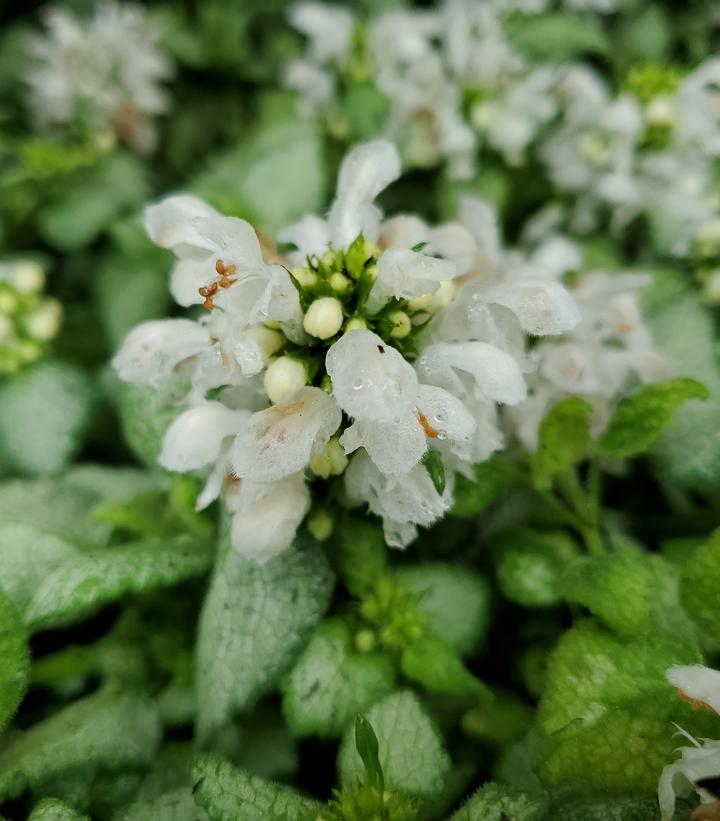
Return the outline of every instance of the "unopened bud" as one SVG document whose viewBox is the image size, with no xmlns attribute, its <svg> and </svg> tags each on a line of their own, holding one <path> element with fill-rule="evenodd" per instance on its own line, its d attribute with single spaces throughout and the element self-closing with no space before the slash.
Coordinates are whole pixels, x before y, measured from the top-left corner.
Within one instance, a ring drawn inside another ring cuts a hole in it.
<svg viewBox="0 0 720 821">
<path fill-rule="evenodd" d="M 312 271 L 309 268 L 301 266 L 292 269 L 291 274 L 294 279 L 304 288 L 310 288 L 317 284 L 318 280 L 317 275 Z"/>
<path fill-rule="evenodd" d="M 391 313 L 388 318 L 392 324 L 392 329 L 390 332 L 390 336 L 397 339 L 401 339 L 407 337 L 412 328 L 409 316 L 403 311 L 396 311 Z"/>
<path fill-rule="evenodd" d="M 11 276 L 11 281 L 18 291 L 24 294 L 36 293 L 43 289 L 45 278 L 44 270 L 37 263 L 30 261 L 24 261 L 13 266 Z"/>
<path fill-rule="evenodd" d="M 351 280 L 344 274 L 340 272 L 334 272 L 331 276 L 329 282 L 331 288 L 334 291 L 341 294 L 346 292 L 349 288 L 351 284 Z"/>
<path fill-rule="evenodd" d="M 265 372 L 264 387 L 270 401 L 276 404 L 284 401 L 290 398 L 306 384 L 307 378 L 305 366 L 301 361 L 289 357 L 283 356 L 272 361 Z"/>
<path fill-rule="evenodd" d="M 247 329 L 245 333 L 249 338 L 253 340 L 260 350 L 265 362 L 282 347 L 286 341 L 285 336 L 280 331 L 261 325 L 255 325 Z"/>
<path fill-rule="evenodd" d="M 312 536 L 318 541 L 324 541 L 329 538 L 333 530 L 333 520 L 329 513 L 323 508 L 318 508 L 312 512 L 307 521 L 307 527 Z"/>
<path fill-rule="evenodd" d="M 347 323 L 345 327 L 345 331 L 348 332 L 354 330 L 362 330 L 368 328 L 367 323 L 365 319 L 358 316 L 353 316 Z"/>
<path fill-rule="evenodd" d="M 62 316 L 62 308 L 59 302 L 53 299 L 47 299 L 36 309 L 24 318 L 24 325 L 28 334 L 36 340 L 43 342 L 49 341 L 56 336 L 60 327 Z"/>
<path fill-rule="evenodd" d="M 338 333 L 342 326 L 344 319 L 342 304 L 335 297 L 323 297 L 313 301 L 304 317 L 303 327 L 309 335 L 322 340 L 328 339 Z"/>
</svg>

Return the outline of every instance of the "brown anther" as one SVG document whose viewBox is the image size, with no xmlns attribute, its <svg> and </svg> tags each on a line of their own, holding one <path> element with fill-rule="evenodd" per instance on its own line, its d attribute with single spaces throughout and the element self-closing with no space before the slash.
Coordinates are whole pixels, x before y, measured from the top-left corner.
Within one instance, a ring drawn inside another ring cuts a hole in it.
<svg viewBox="0 0 720 821">
<path fill-rule="evenodd" d="M 203 307 L 208 310 L 214 309 L 213 298 L 217 292 L 218 286 L 217 282 L 212 282 L 208 287 L 202 287 L 198 289 L 199 294 L 204 298 Z"/>
<path fill-rule="evenodd" d="M 223 275 L 219 281 L 219 285 L 224 289 L 229 288 L 236 280 L 235 278 L 231 278 L 225 275 Z M 232 266 L 233 268 L 236 266 Z"/>
<path fill-rule="evenodd" d="M 216 262 L 215 267 L 216 272 L 220 275 L 224 275 L 225 267 L 224 262 L 220 259 L 219 258 Z"/>
<path fill-rule="evenodd" d="M 705 710 L 715 714 L 716 711 L 707 703 L 699 699 L 692 698 L 681 689 L 677 687 L 677 692 L 680 698 L 688 704 L 695 710 Z"/>
<path fill-rule="evenodd" d="M 437 438 L 439 434 L 437 430 L 432 427 L 429 423 L 426 416 L 419 411 L 416 411 L 417 418 L 427 437 L 433 439 Z"/>
</svg>

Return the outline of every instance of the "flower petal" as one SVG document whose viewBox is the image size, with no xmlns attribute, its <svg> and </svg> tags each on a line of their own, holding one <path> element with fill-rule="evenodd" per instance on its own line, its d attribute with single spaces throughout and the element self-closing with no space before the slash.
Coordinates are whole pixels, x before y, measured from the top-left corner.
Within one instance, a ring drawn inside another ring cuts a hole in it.
<svg viewBox="0 0 720 821">
<path fill-rule="evenodd" d="M 329 212 L 328 221 L 330 237 L 334 246 L 339 249 L 348 247 L 361 232 L 373 241 L 377 236 L 379 225 L 378 211 L 372 204 L 379 193 L 400 175 L 401 168 L 399 155 L 394 145 L 386 140 L 375 140 L 356 147 L 344 159 L 339 172 L 336 198 Z"/>
<path fill-rule="evenodd" d="M 412 367 L 399 352 L 371 331 L 358 329 L 345 334 L 329 350 L 326 356 L 326 369 L 333 382 L 333 395 L 342 409 L 353 418 L 380 421 L 389 421 L 402 417 L 413 409 L 417 382 L 417 377 Z"/>
<path fill-rule="evenodd" d="M 265 563 L 291 547 L 297 530 L 310 507 L 310 495 L 303 475 L 299 473 L 276 482 L 266 483 L 245 479 L 235 485 L 227 499 L 230 510 L 234 513 L 231 536 L 233 546 L 240 554 L 259 563 Z"/>
<path fill-rule="evenodd" d="M 505 306 L 515 314 L 526 332 L 534 336 L 559 335 L 568 332 L 580 322 L 581 315 L 575 300 L 561 284 L 539 278 L 524 277 L 488 288 L 483 296 L 487 301 Z"/>
<path fill-rule="evenodd" d="M 341 413 L 332 397 L 317 387 L 304 387 L 292 399 L 253 414 L 235 440 L 232 457 L 234 472 L 240 477 L 265 482 L 271 482 L 303 470 L 312 456 L 320 450 L 340 425 L 342 418 Z"/>
<path fill-rule="evenodd" d="M 185 472 L 199 469 L 216 461 L 220 455 L 222 446 L 225 439 L 236 434 L 251 415 L 248 411 L 231 410 L 218 402 L 208 402 L 186 410 L 178 416 L 170 426 L 165 435 L 161 452 L 158 458 L 159 464 L 169 470 L 179 472 Z"/>
<path fill-rule="evenodd" d="M 181 258 L 199 249 L 211 251 L 212 247 L 207 238 L 198 229 L 206 218 L 220 217 L 218 212 L 202 200 L 194 196 L 182 194 L 168 197 L 146 208 L 144 215 L 144 224 L 147 232 L 153 242 L 161 247 L 171 249 Z"/>
<path fill-rule="evenodd" d="M 120 349 L 112 361 L 113 367 L 123 381 L 150 386 L 158 386 L 181 361 L 205 351 L 210 343 L 207 329 L 197 323 L 187 319 L 170 319 L 145 322 L 133 329 L 126 337 Z"/>
</svg>

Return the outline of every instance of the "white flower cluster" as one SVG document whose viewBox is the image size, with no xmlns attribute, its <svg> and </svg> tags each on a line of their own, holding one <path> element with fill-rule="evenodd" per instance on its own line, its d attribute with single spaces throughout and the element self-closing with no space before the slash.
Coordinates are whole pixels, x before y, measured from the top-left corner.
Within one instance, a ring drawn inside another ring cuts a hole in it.
<svg viewBox="0 0 720 821">
<path fill-rule="evenodd" d="M 478 169 L 478 150 L 486 145 L 510 166 L 520 166 L 533 156 L 541 162 L 558 194 L 570 199 L 569 230 L 582 233 L 594 231 L 607 221 L 619 231 L 640 215 L 649 220 L 661 252 L 713 260 L 720 255 L 720 203 L 713 169 L 720 152 L 720 58 L 710 58 L 684 77 L 672 69 L 653 64 L 632 68 L 617 89 L 610 87 L 597 71 L 582 62 L 531 62 L 518 53 L 506 36 L 506 19 L 514 14 L 538 15 L 548 4 L 542 0 L 447 0 L 433 11 L 381 11 L 366 21 L 356 20 L 346 8 L 305 1 L 292 8 L 289 21 L 308 38 L 308 52 L 288 65 L 284 82 L 299 93 L 303 106 L 342 119 L 343 109 L 333 109 L 346 86 L 369 81 L 388 101 L 390 111 L 384 124 L 386 134 L 400 145 L 404 156 L 413 165 L 428 166 L 444 162 L 451 176 L 468 177 Z M 576 11 L 613 12 L 614 3 L 605 0 L 570 1 L 565 4 Z M 720 267 L 712 283 L 720 301 Z"/>
<path fill-rule="evenodd" d="M 717 792 L 713 793 L 703 786 L 703 782 L 716 782 L 720 776 L 720 741 L 703 739 L 698 741 L 678 727 L 680 733 L 688 739 L 692 746 L 680 747 L 681 758 L 664 768 L 659 782 L 658 795 L 662 821 L 673 821 L 676 797 L 685 798 L 695 791 L 708 814 L 702 814 L 700 808 L 693 813 L 693 819 L 716 818 L 720 807 Z M 720 716 L 720 672 L 700 665 L 674 666 L 667 671 L 667 680 L 676 687 L 680 696 L 696 709 L 705 709 Z"/>
<path fill-rule="evenodd" d="M 171 62 L 159 47 L 159 35 L 141 6 L 106 1 L 99 3 L 91 19 L 81 19 L 65 8 L 53 8 L 46 15 L 47 33 L 31 41 L 32 64 L 25 79 L 30 89 L 30 105 L 38 125 L 48 127 L 71 125 L 89 130 L 99 144 L 118 137 L 140 152 L 150 151 L 157 140 L 152 118 L 167 110 L 169 100 L 162 83 L 171 75 Z"/>
<path fill-rule="evenodd" d="M 48 344 L 58 333 L 62 317 L 62 306 L 56 299 L 44 295 L 45 273 L 36 262 L 29 260 L 19 260 L 0 263 L 0 373 L 14 373 L 39 359 L 45 351 Z"/>
<path fill-rule="evenodd" d="M 145 222 L 153 241 L 177 254 L 170 289 L 180 305 L 202 304 L 208 309 L 201 319 L 172 319 L 143 323 L 129 334 L 113 363 L 122 380 L 155 387 L 177 369 L 190 379 L 187 406 L 167 432 L 159 462 L 172 471 L 190 471 L 213 467 L 197 505 L 205 507 L 221 494 L 234 515 L 233 544 L 240 552 L 263 562 L 287 548 L 315 499 L 337 487 L 337 498 L 365 506 L 382 518 L 388 544 L 402 548 L 424 527 L 439 519 L 451 505 L 454 471 L 466 472 L 503 445 L 497 406 L 519 404 L 526 398 L 527 338 L 569 333 L 581 319 L 575 301 L 558 281 L 535 273 L 528 265 L 506 270 L 501 267 L 492 212 L 481 201 L 463 200 L 458 221 L 433 227 L 414 217 L 398 216 L 384 221 L 373 199 L 401 173 L 399 155 L 391 143 L 380 140 L 356 147 L 342 163 L 335 199 L 326 218 L 307 216 L 278 234 L 279 241 L 293 248 L 284 255 L 260 243 L 254 229 L 242 219 L 223 216 L 193 196 L 173 196 L 148 209 Z M 309 481 L 326 490 L 311 495 Z"/>
</svg>

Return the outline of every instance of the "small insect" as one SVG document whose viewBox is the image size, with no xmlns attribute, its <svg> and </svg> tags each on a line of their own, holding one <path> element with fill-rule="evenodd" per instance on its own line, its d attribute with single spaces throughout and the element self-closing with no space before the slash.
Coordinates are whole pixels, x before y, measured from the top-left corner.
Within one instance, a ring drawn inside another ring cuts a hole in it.
<svg viewBox="0 0 720 821">
<path fill-rule="evenodd" d="M 380 353 L 383 354 L 385 353 L 385 348 L 381 345 L 377 345 L 377 348 Z"/>
</svg>

